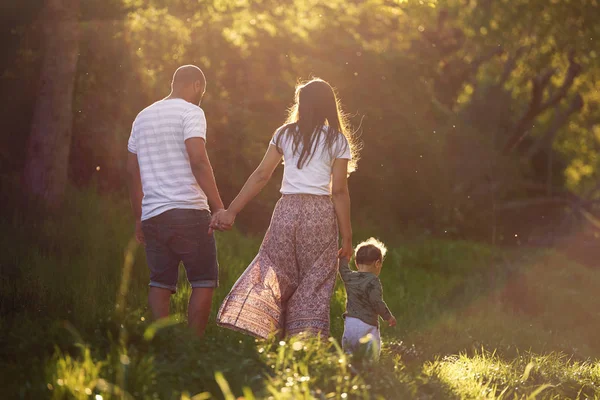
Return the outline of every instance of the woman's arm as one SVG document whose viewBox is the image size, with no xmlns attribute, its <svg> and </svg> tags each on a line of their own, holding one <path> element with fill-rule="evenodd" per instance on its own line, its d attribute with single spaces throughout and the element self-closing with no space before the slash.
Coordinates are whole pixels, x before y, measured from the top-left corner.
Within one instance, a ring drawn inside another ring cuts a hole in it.
<svg viewBox="0 0 600 400">
<path fill-rule="evenodd" d="M 352 231 L 350 215 L 350 199 L 347 179 L 348 177 L 347 171 L 348 163 L 348 159 L 335 159 L 333 167 L 332 198 L 337 217 L 338 224 L 342 240 L 342 247 L 339 252 L 339 256 L 350 259 L 352 255 Z"/>
<path fill-rule="evenodd" d="M 275 169 L 281 160 L 282 155 L 279 153 L 274 145 L 269 145 L 268 149 L 262 161 L 248 179 L 239 193 L 226 211 L 215 216 L 211 224 L 214 228 L 218 228 L 219 223 L 223 227 L 228 227 L 233 225 L 236 216 L 246 205 L 251 200 L 259 193 L 270 179 Z"/>
</svg>

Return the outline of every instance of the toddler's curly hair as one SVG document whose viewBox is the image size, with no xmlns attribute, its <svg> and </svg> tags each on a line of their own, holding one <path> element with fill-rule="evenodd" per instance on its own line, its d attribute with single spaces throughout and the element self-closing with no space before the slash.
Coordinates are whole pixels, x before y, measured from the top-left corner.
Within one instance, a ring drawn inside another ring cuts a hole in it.
<svg viewBox="0 0 600 400">
<path fill-rule="evenodd" d="M 356 264 L 361 264 L 368 265 L 373 263 L 377 261 L 383 261 L 387 252 L 387 248 L 384 243 L 379 240 L 375 238 L 371 237 L 357 245 L 355 249 L 355 260 Z"/>
</svg>

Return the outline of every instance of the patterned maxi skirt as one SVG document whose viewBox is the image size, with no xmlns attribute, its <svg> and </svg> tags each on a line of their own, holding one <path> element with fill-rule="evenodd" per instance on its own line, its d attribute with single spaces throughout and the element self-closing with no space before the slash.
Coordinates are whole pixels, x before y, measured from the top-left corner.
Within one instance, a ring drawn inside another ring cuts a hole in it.
<svg viewBox="0 0 600 400">
<path fill-rule="evenodd" d="M 256 257 L 234 285 L 228 296 L 224 299 L 217 316 L 217 324 L 235 330 L 261 338 L 267 338 L 274 335 L 282 336 L 293 335 L 303 332 L 329 336 L 329 325 L 330 301 L 337 273 L 338 228 L 334 208 L 330 197 L 303 194 L 283 195 L 276 205 L 269 228 Z"/>
</svg>

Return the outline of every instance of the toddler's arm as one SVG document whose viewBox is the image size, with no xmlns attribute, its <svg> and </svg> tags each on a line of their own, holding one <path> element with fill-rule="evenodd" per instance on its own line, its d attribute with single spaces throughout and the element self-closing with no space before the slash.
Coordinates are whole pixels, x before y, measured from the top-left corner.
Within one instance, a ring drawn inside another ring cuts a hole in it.
<svg viewBox="0 0 600 400">
<path fill-rule="evenodd" d="M 374 279 L 369 287 L 369 300 L 374 309 L 377 313 L 379 315 L 391 325 L 389 326 L 395 326 L 395 319 L 392 314 L 387 305 L 383 299 L 382 287 L 381 283 L 378 279 Z"/>
<path fill-rule="evenodd" d="M 352 271 L 349 266 L 349 260 L 346 258 L 341 258 L 339 261 L 339 269 L 340 275 L 343 281 L 347 281 L 350 276 L 351 276 L 352 272 Z"/>
</svg>

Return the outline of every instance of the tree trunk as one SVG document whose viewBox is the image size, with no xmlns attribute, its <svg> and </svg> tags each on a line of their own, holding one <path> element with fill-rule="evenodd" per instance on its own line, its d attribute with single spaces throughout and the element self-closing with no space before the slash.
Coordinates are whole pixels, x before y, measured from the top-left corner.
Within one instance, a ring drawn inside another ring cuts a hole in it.
<svg viewBox="0 0 600 400">
<path fill-rule="evenodd" d="M 67 182 L 68 164 L 72 133 L 73 110 L 72 105 L 79 49 L 79 40 L 80 30 L 78 18 L 79 12 L 79 0 L 45 0 L 43 15 L 44 56 L 41 68 L 41 79 L 33 117 L 31 132 L 29 138 L 23 178 L 25 191 L 29 195 L 40 200 L 51 209 L 58 207 L 61 203 Z"/>
</svg>

